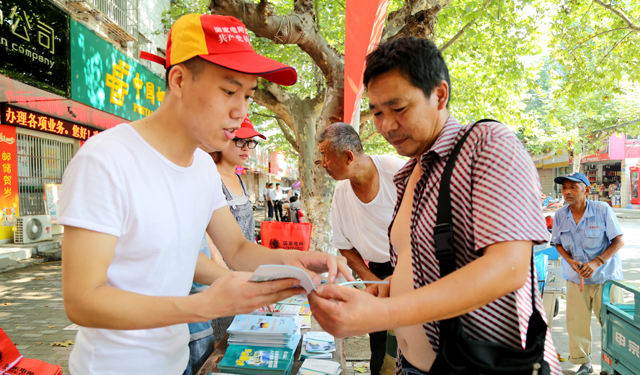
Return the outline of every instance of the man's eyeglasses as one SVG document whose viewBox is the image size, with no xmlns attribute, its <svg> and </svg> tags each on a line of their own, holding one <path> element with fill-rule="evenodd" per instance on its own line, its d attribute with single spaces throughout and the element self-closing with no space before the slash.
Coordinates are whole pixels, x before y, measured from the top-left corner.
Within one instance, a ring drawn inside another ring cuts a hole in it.
<svg viewBox="0 0 640 375">
<path fill-rule="evenodd" d="M 234 138 L 235 143 L 236 147 L 240 148 L 244 148 L 246 144 L 250 150 L 251 149 L 255 149 L 259 142 L 256 141 L 252 139 L 244 139 Z"/>
</svg>

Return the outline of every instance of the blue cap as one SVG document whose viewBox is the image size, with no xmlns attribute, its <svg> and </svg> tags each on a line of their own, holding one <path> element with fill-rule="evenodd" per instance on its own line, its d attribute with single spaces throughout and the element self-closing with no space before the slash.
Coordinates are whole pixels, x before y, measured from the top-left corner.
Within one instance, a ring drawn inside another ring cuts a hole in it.
<svg viewBox="0 0 640 375">
<path fill-rule="evenodd" d="M 565 180 L 569 180 L 583 183 L 587 186 L 590 186 L 590 182 L 588 178 L 583 174 L 578 172 L 574 172 L 566 176 L 559 176 L 554 179 L 554 182 L 558 184 L 562 184 Z"/>
</svg>

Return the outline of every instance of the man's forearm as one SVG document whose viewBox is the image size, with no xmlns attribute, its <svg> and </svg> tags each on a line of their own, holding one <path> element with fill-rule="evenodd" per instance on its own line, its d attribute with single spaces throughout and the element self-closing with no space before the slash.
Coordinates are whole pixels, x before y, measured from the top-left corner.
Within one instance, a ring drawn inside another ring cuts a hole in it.
<svg viewBox="0 0 640 375">
<path fill-rule="evenodd" d="M 240 271 L 254 271 L 259 266 L 263 264 L 283 264 L 287 253 L 292 250 L 268 249 L 255 243 L 244 240 L 243 243 L 238 246 L 236 251 L 233 253 L 229 259 L 225 258 L 228 264 L 232 269 Z"/>
<path fill-rule="evenodd" d="M 375 281 L 380 279 L 374 274 L 370 270 L 364 262 L 364 260 L 356 249 L 339 249 L 342 256 L 344 256 L 347 260 L 347 264 L 362 280 Z"/>
<path fill-rule="evenodd" d="M 70 296 L 65 293 L 65 308 L 67 315 L 71 321 L 84 327 L 127 330 L 134 329 L 145 329 L 163 327 L 182 323 L 204 321 L 194 313 L 197 309 L 196 296 L 182 297 L 164 297 L 144 295 L 126 291 L 106 285 L 102 285 L 81 296 Z"/>
<path fill-rule="evenodd" d="M 573 259 L 571 255 L 561 246 L 563 245 L 556 244 L 556 248 L 560 256 L 561 256 L 567 261 L 568 261 Z"/>
<path fill-rule="evenodd" d="M 210 285 L 216 280 L 220 277 L 232 271 L 228 269 L 223 267 L 202 253 L 199 253 L 194 276 L 194 281 L 201 284 L 206 285 Z M 218 251 L 215 248 L 211 250 Z"/>
<path fill-rule="evenodd" d="M 605 262 L 612 257 L 624 246 L 624 242 L 623 237 L 622 235 L 619 235 L 612 240 L 610 246 L 600 255 L 603 259 L 604 257 Z"/>
<path fill-rule="evenodd" d="M 485 254 L 476 260 L 435 282 L 400 296 L 384 299 L 386 313 L 382 320 L 389 319 L 388 323 L 375 329 L 378 330 L 420 324 L 460 316 L 483 306 L 522 287 L 528 278 L 531 252 L 531 241 L 513 241 L 491 245 L 485 250 Z"/>
</svg>

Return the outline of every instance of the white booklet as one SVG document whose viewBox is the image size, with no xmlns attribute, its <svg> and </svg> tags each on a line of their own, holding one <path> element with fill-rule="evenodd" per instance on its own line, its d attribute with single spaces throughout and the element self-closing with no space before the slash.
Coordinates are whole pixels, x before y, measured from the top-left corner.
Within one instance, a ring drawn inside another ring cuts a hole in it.
<svg viewBox="0 0 640 375">
<path fill-rule="evenodd" d="M 302 269 L 294 266 L 284 265 L 261 265 L 256 270 L 248 281 L 261 282 L 287 278 L 294 278 L 300 280 L 300 286 L 305 289 L 306 293 L 309 293 L 316 288 L 308 274 Z M 360 284 L 388 284 L 388 281 L 354 281 L 350 282 L 346 282 L 338 283 L 338 285 L 345 286 Z"/>
<path fill-rule="evenodd" d="M 327 360 L 311 359 L 305 359 L 297 375 L 337 375 L 341 373 L 341 369 L 339 363 Z"/>
</svg>

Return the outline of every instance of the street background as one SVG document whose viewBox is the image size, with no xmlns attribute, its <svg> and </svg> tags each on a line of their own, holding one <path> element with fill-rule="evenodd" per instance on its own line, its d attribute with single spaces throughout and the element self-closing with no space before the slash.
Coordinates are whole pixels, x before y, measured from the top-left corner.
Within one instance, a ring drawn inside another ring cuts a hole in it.
<svg viewBox="0 0 640 375">
<path fill-rule="evenodd" d="M 55 346 L 65 344 L 68 340 L 75 341 L 76 331 L 63 329 L 73 323 L 65 315 L 62 296 L 61 262 L 34 264 L 29 267 L 0 273 L 0 326 L 16 345 L 23 356 L 38 359 L 49 363 L 62 365 L 64 373 L 68 374 L 68 359 L 72 346 Z M 625 247 L 620 251 L 626 280 L 640 287 L 640 219 L 621 219 L 620 223 L 625 236 Z M 348 368 L 344 369 L 346 374 L 355 374 L 354 366 L 368 362 L 369 354 L 368 339 L 366 335 L 346 339 Z M 560 300 L 560 313 L 553 321 L 552 332 L 554 343 L 562 358 L 568 358 L 568 338 L 565 322 L 565 300 Z M 594 315 L 592 321 L 595 374 L 599 373 L 601 357 L 600 327 Z M 578 367 L 566 361 L 561 363 L 565 374 L 571 374 Z M 256 211 L 256 216 L 264 215 L 264 211 Z"/>
</svg>

